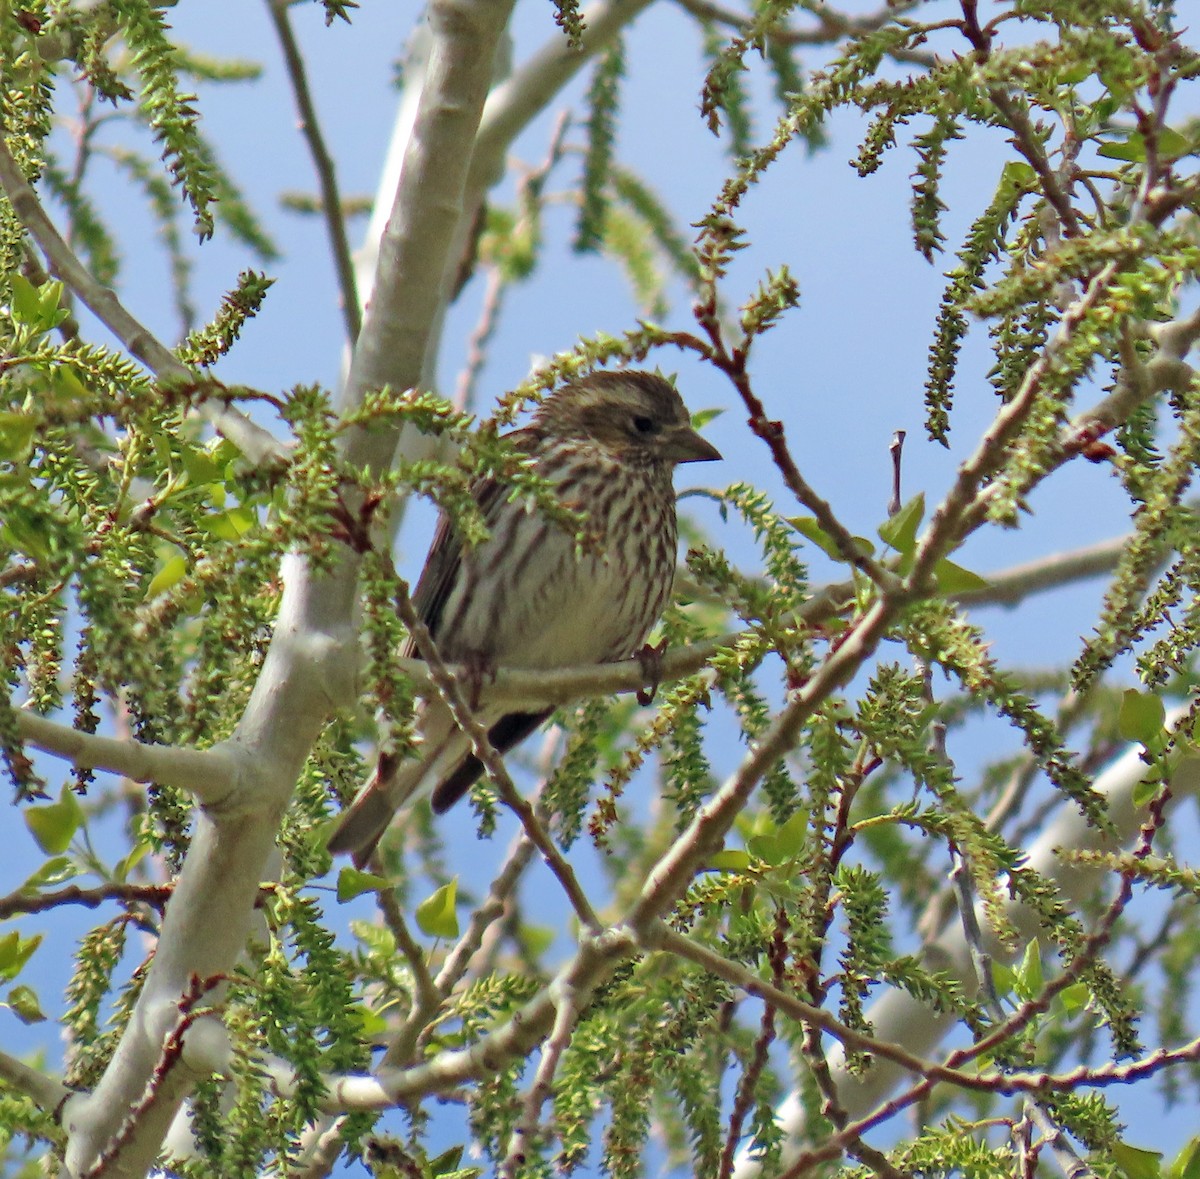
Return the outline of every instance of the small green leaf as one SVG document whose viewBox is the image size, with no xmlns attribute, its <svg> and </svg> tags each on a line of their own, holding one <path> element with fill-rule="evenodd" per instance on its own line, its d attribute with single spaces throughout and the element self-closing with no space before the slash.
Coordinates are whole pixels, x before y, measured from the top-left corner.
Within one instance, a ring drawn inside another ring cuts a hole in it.
<svg viewBox="0 0 1200 1179">
<path fill-rule="evenodd" d="M 42 935 L 35 935 L 28 939 L 22 939 L 18 931 L 14 930 L 0 938 L 0 978 L 13 979 L 23 968 L 42 941 Z"/>
<path fill-rule="evenodd" d="M 1153 693 L 1139 691 L 1135 689 L 1126 689 L 1123 694 L 1117 722 L 1118 731 L 1122 739 L 1148 745 L 1162 735 L 1165 719 L 1165 707 L 1161 699 Z"/>
<path fill-rule="evenodd" d="M 797 812 L 782 825 L 777 827 L 773 825 L 748 839 L 747 848 L 750 853 L 771 867 L 777 867 L 796 858 L 803 849 L 808 821 L 808 814 L 802 810 Z"/>
<path fill-rule="evenodd" d="M 77 865 L 69 857 L 57 856 L 45 861 L 22 885 L 21 892 L 26 893 L 36 892 L 45 887 L 60 884 L 77 876 L 79 872 Z"/>
<path fill-rule="evenodd" d="M 556 930 L 548 926 L 523 925 L 520 929 L 519 936 L 521 947 L 533 958 L 540 958 L 553 944 L 557 935 Z"/>
<path fill-rule="evenodd" d="M 354 1009 L 359 1016 L 361 1034 L 364 1039 L 371 1039 L 384 1034 L 388 1029 L 388 1023 L 384 1016 L 358 1004 Z"/>
<path fill-rule="evenodd" d="M 918 493 L 885 522 L 878 530 L 880 538 L 899 553 L 908 554 L 915 550 L 916 535 L 925 511 L 924 493 Z"/>
<path fill-rule="evenodd" d="M 703 409 L 696 412 L 691 415 L 691 421 L 693 428 L 700 429 L 724 413 L 725 411 L 724 407 L 716 407 Z"/>
<path fill-rule="evenodd" d="M 998 996 L 1003 999 L 1014 992 L 1016 980 L 1014 971 L 1006 965 L 993 959 L 992 966 L 993 986 Z"/>
<path fill-rule="evenodd" d="M 223 480 L 222 468 L 207 451 L 184 445 L 180 457 L 191 484 L 196 487 Z"/>
<path fill-rule="evenodd" d="M 1157 774 L 1151 774 L 1136 783 L 1131 793 L 1131 800 L 1135 808 L 1139 809 L 1148 806 L 1155 798 L 1161 790 L 1161 780 Z"/>
<path fill-rule="evenodd" d="M 1123 141 L 1116 141 L 1102 144 L 1096 153 L 1102 157 L 1130 162 L 1145 162 L 1145 146 L 1142 137 L 1135 132 Z"/>
<path fill-rule="evenodd" d="M 1087 983 L 1079 982 L 1068 986 L 1058 994 L 1058 999 L 1067 1015 L 1072 1016 L 1085 1009 L 1090 999 Z"/>
<path fill-rule="evenodd" d="M 12 412 L 0 412 L 0 460 L 16 462 L 28 458 L 39 420 L 31 415 Z"/>
<path fill-rule="evenodd" d="M 419 926 L 423 932 L 432 937 L 445 938 L 456 938 L 460 932 L 455 911 L 457 888 L 457 876 L 451 881 L 437 889 L 429 898 L 419 904 L 416 910 L 416 918 Z"/>
<path fill-rule="evenodd" d="M 1025 161 L 1011 160 L 1004 165 L 1002 171 L 1002 182 L 1009 187 L 1034 188 L 1037 183 L 1037 174 L 1034 168 Z"/>
<path fill-rule="evenodd" d="M 1137 163 L 1144 162 L 1147 158 L 1145 139 L 1140 132 L 1133 131 L 1123 140 L 1117 140 L 1103 144 L 1098 150 L 1098 154 L 1103 157 Z M 1163 162 L 1173 162 L 1191 153 L 1195 149 L 1192 141 L 1181 133 L 1165 126 L 1159 130 L 1156 139 L 1156 150 L 1159 160 Z"/>
<path fill-rule="evenodd" d="M 835 561 L 842 562 L 845 561 L 836 544 L 820 526 L 815 519 L 808 517 L 786 517 L 787 521 L 802 535 L 816 545 L 828 556 Z M 856 549 L 862 556 L 871 556 L 874 552 L 874 546 L 868 539 L 861 537 L 854 537 L 853 542 Z"/>
<path fill-rule="evenodd" d="M 38 512 L 29 511 L 22 505 L 14 505 L 9 511 L 4 521 L 3 532 L 20 551 L 37 561 L 49 560 L 53 551 L 51 541 L 53 534 L 48 530 L 45 516 Z"/>
<path fill-rule="evenodd" d="M 460 1145 L 448 1149 L 429 1162 L 428 1167 L 429 1174 L 435 1177 L 454 1172 L 458 1169 L 464 1150 L 464 1146 Z"/>
<path fill-rule="evenodd" d="M 59 402 L 73 403 L 88 397 L 88 391 L 75 367 L 64 362 L 53 366 L 49 374 L 51 391 Z"/>
<path fill-rule="evenodd" d="M 1034 938 L 1027 945 L 1021 962 L 1014 973 L 1014 986 L 1017 994 L 1023 1000 L 1031 1000 L 1041 993 L 1044 983 L 1044 978 L 1040 955 L 1040 947 L 1038 939 Z"/>
<path fill-rule="evenodd" d="M 113 873 L 114 878 L 119 881 L 126 881 L 134 867 L 147 855 L 152 851 L 150 844 L 140 839 L 133 847 L 128 855 L 117 861 L 114 866 Z"/>
<path fill-rule="evenodd" d="M 145 594 L 145 600 L 150 601 L 164 593 L 180 582 L 188 571 L 187 559 L 181 553 L 174 553 L 163 561 L 151 579 Z"/>
<path fill-rule="evenodd" d="M 947 559 L 935 563 L 934 572 L 938 587 L 943 593 L 951 595 L 971 592 L 986 589 L 989 584 L 987 580 L 975 573 Z"/>
<path fill-rule="evenodd" d="M 238 539 L 253 530 L 257 523 L 256 519 L 252 513 L 243 508 L 235 508 L 200 518 L 198 522 L 201 528 L 216 539 L 232 541 Z"/>
<path fill-rule="evenodd" d="M 44 854 L 58 856 L 65 852 L 82 822 L 82 812 L 74 793 L 69 789 L 64 788 L 57 803 L 26 807 L 24 814 L 26 824 Z"/>
<path fill-rule="evenodd" d="M 1160 1162 L 1163 1157 L 1161 1152 L 1139 1149 L 1119 1141 L 1112 1147 L 1113 1159 L 1129 1179 L 1159 1179 L 1161 1172 Z"/>
<path fill-rule="evenodd" d="M 39 289 L 39 323 L 43 330 L 48 330 L 61 324 L 70 312 L 61 306 L 61 301 L 64 290 L 64 285 L 61 281 L 55 280 L 43 284 Z"/>
<path fill-rule="evenodd" d="M 706 867 L 713 870 L 739 872 L 747 870 L 752 864 L 752 858 L 746 851 L 738 849 L 725 849 L 714 854 L 707 859 Z"/>
<path fill-rule="evenodd" d="M 355 920 L 350 922 L 350 930 L 367 948 L 369 953 L 388 959 L 394 957 L 396 953 L 395 935 L 387 927 L 368 921 Z"/>
<path fill-rule="evenodd" d="M 1200 1136 L 1187 1143 L 1173 1162 L 1170 1168 L 1171 1179 L 1200 1179 Z"/>
<path fill-rule="evenodd" d="M 26 326 L 37 327 L 41 318 L 41 302 L 37 287 L 19 273 L 13 273 L 10 280 L 11 292 L 11 310 L 14 320 Z"/>
<path fill-rule="evenodd" d="M 338 903 L 344 903 L 360 895 L 389 887 L 389 881 L 377 875 L 360 871 L 353 868 L 344 868 L 339 872 L 336 889 Z"/>
<path fill-rule="evenodd" d="M 8 994 L 7 1003 L 21 1022 L 28 1025 L 44 1021 L 46 1017 L 41 1009 L 36 993 L 26 985 L 22 984 L 13 988 Z"/>
</svg>

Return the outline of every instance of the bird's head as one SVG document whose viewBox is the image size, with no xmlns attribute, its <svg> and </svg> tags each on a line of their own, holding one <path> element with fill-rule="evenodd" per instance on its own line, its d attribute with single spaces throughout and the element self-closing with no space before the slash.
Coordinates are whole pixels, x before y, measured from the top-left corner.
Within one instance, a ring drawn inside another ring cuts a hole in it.
<svg viewBox="0 0 1200 1179">
<path fill-rule="evenodd" d="M 534 424 L 547 433 L 592 442 L 618 460 L 630 463 L 674 464 L 721 459 L 721 453 L 692 427 L 688 411 L 675 387 L 661 375 L 638 370 L 598 371 L 559 389 L 539 407 Z"/>
</svg>

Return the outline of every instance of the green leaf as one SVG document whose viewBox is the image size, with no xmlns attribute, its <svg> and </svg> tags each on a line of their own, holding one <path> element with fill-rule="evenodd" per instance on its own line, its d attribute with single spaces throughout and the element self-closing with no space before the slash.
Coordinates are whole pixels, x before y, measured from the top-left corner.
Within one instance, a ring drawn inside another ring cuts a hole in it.
<svg viewBox="0 0 1200 1179">
<path fill-rule="evenodd" d="M 61 301 L 64 290 L 64 283 L 56 280 L 45 283 L 40 289 L 39 304 L 39 324 L 45 330 L 58 326 L 70 314 L 66 308 L 61 307 Z"/>
<path fill-rule="evenodd" d="M 41 302 L 37 287 L 19 273 L 13 273 L 10 278 L 11 296 L 11 310 L 14 320 L 26 326 L 37 327 L 41 317 Z"/>
<path fill-rule="evenodd" d="M 31 415 L 12 412 L 0 412 L 0 460 L 16 462 L 29 458 L 38 423 L 37 418 Z"/>
<path fill-rule="evenodd" d="M 1131 793 L 1131 800 L 1135 808 L 1139 809 L 1149 805 L 1159 793 L 1162 784 L 1160 777 L 1156 774 L 1152 774 L 1136 783 Z"/>
<path fill-rule="evenodd" d="M 369 953 L 390 959 L 396 955 L 395 935 L 386 927 L 369 921 L 354 920 L 350 922 L 350 930 L 367 948 Z"/>
<path fill-rule="evenodd" d="M 56 856 L 45 861 L 21 886 L 21 893 L 34 893 L 45 887 L 60 884 L 79 875 L 79 868 L 71 858 L 63 856 Z"/>
<path fill-rule="evenodd" d="M 1013 969 L 993 959 L 992 964 L 993 986 L 996 993 L 1000 998 L 1004 998 L 1013 993 L 1016 985 L 1016 977 Z"/>
<path fill-rule="evenodd" d="M 1161 1152 L 1139 1149 L 1119 1141 L 1112 1147 L 1113 1159 L 1129 1179 L 1159 1179 L 1161 1172 L 1160 1162 L 1163 1156 Z"/>
<path fill-rule="evenodd" d="M 416 910 L 416 919 L 421 930 L 429 936 L 441 938 L 456 938 L 460 932 L 455 911 L 457 888 L 457 876 L 451 881 L 437 889 L 429 898 L 419 904 Z"/>
<path fill-rule="evenodd" d="M 88 390 L 75 367 L 65 363 L 54 364 L 49 373 L 51 391 L 59 402 L 70 403 L 78 402 L 88 396 Z"/>
<path fill-rule="evenodd" d="M 924 493 L 918 493 L 882 525 L 878 529 L 879 537 L 898 552 L 904 554 L 909 554 L 915 549 L 916 535 L 925 511 Z"/>
<path fill-rule="evenodd" d="M 835 561 L 843 562 L 844 560 L 836 544 L 820 526 L 815 519 L 808 517 L 787 517 L 787 522 L 791 525 L 807 539 L 818 546 L 825 554 Z M 854 537 L 853 542 L 856 549 L 861 555 L 870 556 L 874 554 L 874 546 L 868 539 L 861 537 Z"/>
<path fill-rule="evenodd" d="M 724 407 L 717 407 L 713 408 L 707 408 L 696 412 L 691 415 L 691 421 L 693 428 L 700 429 L 724 413 L 725 411 Z"/>
<path fill-rule="evenodd" d="M 706 867 L 713 870 L 724 871 L 741 872 L 750 868 L 752 864 L 752 857 L 745 851 L 738 849 L 726 849 L 717 852 L 708 858 Z"/>
<path fill-rule="evenodd" d="M 803 848 L 807 829 L 808 814 L 802 810 L 797 812 L 782 825 L 777 827 L 773 825 L 748 839 L 747 848 L 751 854 L 772 867 L 777 867 L 796 858 Z"/>
<path fill-rule="evenodd" d="M 1165 719 L 1165 707 L 1161 699 L 1153 693 L 1127 689 L 1123 694 L 1117 722 L 1118 731 L 1122 739 L 1148 745 L 1162 735 Z"/>
<path fill-rule="evenodd" d="M 1044 983 L 1044 978 L 1040 954 L 1040 945 L 1038 939 L 1034 938 L 1027 945 L 1021 962 L 1014 974 L 1014 987 L 1019 997 L 1024 1000 L 1031 1000 L 1041 993 Z"/>
<path fill-rule="evenodd" d="M 1058 994 L 1058 999 L 1067 1015 L 1072 1016 L 1085 1009 L 1090 999 L 1087 983 L 1079 982 L 1067 987 Z"/>
<path fill-rule="evenodd" d="M 1195 147 L 1193 143 L 1188 137 L 1169 127 L 1164 127 L 1159 130 L 1157 138 L 1158 154 L 1160 160 L 1170 162 L 1175 161 L 1191 153 Z"/>
<path fill-rule="evenodd" d="M 19 1020 L 27 1025 L 44 1021 L 46 1017 L 41 1009 L 36 993 L 26 985 L 22 984 L 13 988 L 8 994 L 7 1003 Z"/>
<path fill-rule="evenodd" d="M 1147 160 L 1145 140 L 1141 132 L 1133 131 L 1124 139 L 1103 144 L 1098 150 L 1098 154 L 1102 157 L 1138 163 Z M 1191 153 L 1195 149 L 1192 141 L 1181 133 L 1170 128 L 1164 127 L 1158 131 L 1156 142 L 1157 157 L 1163 162 L 1173 162 Z"/>
<path fill-rule="evenodd" d="M 458 1169 L 464 1150 L 462 1145 L 449 1148 L 428 1163 L 428 1173 L 435 1177 L 454 1172 Z"/>
<path fill-rule="evenodd" d="M 164 593 L 180 582 L 189 570 L 186 558 L 181 553 L 174 553 L 163 561 L 151 579 L 145 594 L 145 600 L 150 601 Z"/>
<path fill-rule="evenodd" d="M 1200 1136 L 1187 1143 L 1173 1162 L 1170 1168 L 1171 1179 L 1200 1179 Z"/>
<path fill-rule="evenodd" d="M 216 539 L 232 541 L 238 539 L 253 530 L 257 523 L 255 516 L 244 508 L 236 508 L 203 517 L 198 521 L 201 528 Z"/>
<path fill-rule="evenodd" d="M 184 445 L 180 457 L 191 485 L 200 486 L 224 480 L 222 468 L 207 451 Z"/>
<path fill-rule="evenodd" d="M 14 930 L 0 938 L 0 977 L 11 979 L 16 977 L 43 940 L 41 934 L 22 940 L 19 931 Z"/>
<path fill-rule="evenodd" d="M 532 958 L 540 958 L 554 943 L 557 933 L 554 928 L 547 926 L 522 925 L 520 929 L 518 935 L 521 946 Z"/>
<path fill-rule="evenodd" d="M 53 550 L 50 541 L 51 534 L 46 525 L 46 519 L 41 513 L 27 510 L 23 505 L 14 505 L 9 511 L 4 521 L 3 532 L 20 551 L 37 561 L 45 561 L 51 557 Z"/>
<path fill-rule="evenodd" d="M 1105 143 L 1099 147 L 1097 153 L 1102 157 L 1130 162 L 1145 162 L 1145 146 L 1141 134 L 1131 133 L 1127 140 Z"/>
<path fill-rule="evenodd" d="M 344 868 L 339 872 L 336 889 L 336 893 L 339 903 L 344 903 L 365 893 L 372 892 L 389 887 L 390 883 L 387 879 L 371 873 L 363 872 L 354 868 Z"/>
<path fill-rule="evenodd" d="M 987 588 L 989 583 L 985 578 L 947 559 L 943 559 L 935 564 L 934 573 L 939 588 L 943 593 L 951 595 L 976 591 Z"/>
<path fill-rule="evenodd" d="M 131 871 L 144 857 L 152 851 L 150 844 L 140 839 L 132 848 L 128 855 L 119 860 L 113 867 L 113 876 L 115 880 L 123 882 L 127 880 Z"/>
<path fill-rule="evenodd" d="M 82 811 L 74 794 L 70 789 L 64 788 L 57 803 L 27 807 L 24 813 L 26 825 L 43 852 L 48 855 L 60 856 L 67 848 L 82 822 Z"/>
</svg>

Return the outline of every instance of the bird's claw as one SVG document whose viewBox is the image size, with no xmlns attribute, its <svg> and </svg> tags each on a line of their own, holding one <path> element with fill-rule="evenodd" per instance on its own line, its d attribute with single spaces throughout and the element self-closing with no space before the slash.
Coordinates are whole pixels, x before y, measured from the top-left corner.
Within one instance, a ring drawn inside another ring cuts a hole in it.
<svg viewBox="0 0 1200 1179">
<path fill-rule="evenodd" d="M 646 643 L 635 656 L 640 664 L 644 680 L 644 685 L 637 690 L 636 697 L 639 704 L 643 706 L 649 705 L 655 697 L 661 679 L 663 657 L 667 649 L 667 640 L 663 639 L 658 645 Z"/>
<path fill-rule="evenodd" d="M 495 661 L 490 657 L 480 652 L 468 652 L 462 660 L 463 679 L 467 688 L 468 702 L 472 712 L 477 712 L 480 706 L 484 685 L 495 681 L 497 673 Z"/>
</svg>

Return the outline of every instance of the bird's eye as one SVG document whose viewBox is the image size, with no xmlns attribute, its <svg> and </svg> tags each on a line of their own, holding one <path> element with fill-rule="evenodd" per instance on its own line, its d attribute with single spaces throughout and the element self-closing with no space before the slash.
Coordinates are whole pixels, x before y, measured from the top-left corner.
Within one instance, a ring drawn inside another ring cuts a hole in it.
<svg viewBox="0 0 1200 1179">
<path fill-rule="evenodd" d="M 633 425 L 636 431 L 641 434 L 651 434 L 657 432 L 657 428 L 656 424 L 652 418 L 645 416 L 635 416 L 633 419 Z"/>
</svg>

